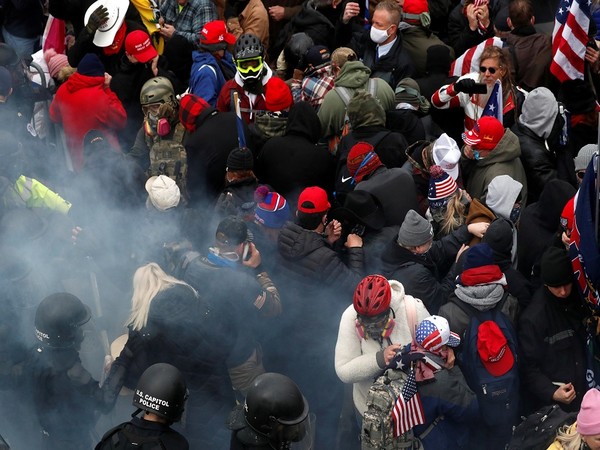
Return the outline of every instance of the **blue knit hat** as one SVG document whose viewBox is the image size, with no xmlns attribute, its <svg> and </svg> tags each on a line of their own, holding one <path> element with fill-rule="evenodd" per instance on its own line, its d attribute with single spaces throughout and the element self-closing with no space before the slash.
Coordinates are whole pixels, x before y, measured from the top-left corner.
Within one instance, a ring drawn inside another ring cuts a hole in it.
<svg viewBox="0 0 600 450">
<path fill-rule="evenodd" d="M 104 76 L 105 72 L 105 69 L 102 63 L 96 54 L 91 53 L 87 53 L 81 60 L 77 66 L 77 72 L 82 75 L 89 76 L 93 77 Z"/>
<path fill-rule="evenodd" d="M 290 217 L 290 211 L 289 206 L 285 198 L 276 192 L 270 192 L 268 186 L 261 185 L 257 188 L 254 195 L 256 203 L 255 214 L 255 220 L 260 223 L 265 227 L 277 229 L 281 228 Z"/>
<path fill-rule="evenodd" d="M 481 243 L 469 248 L 466 253 L 464 260 L 463 271 L 474 268 L 486 266 L 495 264 L 493 258 L 493 251 L 489 244 L 485 243 Z"/>
</svg>

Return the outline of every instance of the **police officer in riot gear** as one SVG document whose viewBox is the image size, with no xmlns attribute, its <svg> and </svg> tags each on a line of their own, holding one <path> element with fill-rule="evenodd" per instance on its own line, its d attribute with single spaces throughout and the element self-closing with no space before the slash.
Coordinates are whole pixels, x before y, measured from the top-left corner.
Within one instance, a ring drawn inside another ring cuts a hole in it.
<svg viewBox="0 0 600 450">
<path fill-rule="evenodd" d="M 132 416 L 132 420 L 121 424 L 106 433 L 99 444 L 95 448 L 95 450 L 107 450 L 134 447 L 162 450 L 187 450 L 189 446 L 187 441 L 182 435 L 171 428 L 171 424 L 180 420 L 183 413 L 188 393 L 185 382 L 181 373 L 176 367 L 165 363 L 157 363 L 146 369 L 139 379 L 134 395 L 132 404 L 138 408 Z M 140 411 L 144 411 L 143 417 L 138 417 Z"/>
<path fill-rule="evenodd" d="M 264 449 L 278 450 L 299 449 L 308 450 L 312 448 L 308 404 L 297 385 L 288 377 L 277 373 L 265 373 L 257 376 L 248 392 L 243 406 L 236 407 L 231 414 L 228 425 L 232 432 L 232 437 L 230 450 L 259 450 Z"/>
<path fill-rule="evenodd" d="M 92 447 L 91 432 L 95 424 L 98 412 L 108 412 L 113 406 L 124 381 L 126 369 L 131 363 L 133 354 L 140 342 L 135 336 L 131 336 L 120 356 L 112 364 L 109 375 L 101 388 L 98 383 L 82 365 L 79 355 L 79 350 L 84 339 L 82 326 L 91 319 L 90 309 L 75 296 L 68 293 L 55 293 L 43 299 L 36 310 L 35 321 L 35 334 L 39 342 L 31 353 L 24 373 L 31 393 L 43 436 L 43 448 L 47 450 L 79 450 Z"/>
</svg>

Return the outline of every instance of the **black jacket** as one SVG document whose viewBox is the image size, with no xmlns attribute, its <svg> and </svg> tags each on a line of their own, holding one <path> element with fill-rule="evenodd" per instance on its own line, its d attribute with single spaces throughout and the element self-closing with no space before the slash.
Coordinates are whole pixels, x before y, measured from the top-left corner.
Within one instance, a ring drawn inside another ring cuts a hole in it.
<svg viewBox="0 0 600 450">
<path fill-rule="evenodd" d="M 577 287 L 573 284 L 571 295 L 566 299 L 555 298 L 544 285 L 535 293 L 531 303 L 522 314 L 519 323 L 519 342 L 521 362 L 521 381 L 523 392 L 531 395 L 531 410 L 553 403 L 552 396 L 558 387 L 552 382 L 572 383 L 576 391 L 576 398 L 570 405 L 558 404 L 567 411 L 577 411 L 586 389 L 585 329 L 583 323 L 585 308 L 578 296 Z"/>
<path fill-rule="evenodd" d="M 214 202 L 225 185 L 225 173 L 227 158 L 231 150 L 239 146 L 236 130 L 236 117 L 234 112 L 219 112 L 214 108 L 210 107 L 203 111 L 196 120 L 197 129 L 192 133 L 187 133 L 184 142 L 187 154 L 188 176 L 187 185 L 190 196 L 191 203 L 196 204 L 203 201 Z"/>
<path fill-rule="evenodd" d="M 521 214 L 517 243 L 518 255 L 518 269 L 528 280 L 535 281 L 538 271 L 533 269 L 538 266 L 541 257 L 547 246 L 551 245 L 554 235 L 560 226 L 560 215 L 567 201 L 575 195 L 575 189 L 566 182 L 559 180 L 551 180 L 545 187 L 538 201 L 526 207 Z M 538 286 L 534 283 L 534 287 Z"/>
<path fill-rule="evenodd" d="M 256 171 L 261 181 L 271 186 L 273 190 L 284 196 L 293 206 L 298 195 L 305 187 L 318 186 L 331 192 L 333 172 L 333 159 L 327 149 L 317 144 L 321 134 L 321 125 L 316 112 L 307 102 L 299 102 L 292 106 L 289 115 L 285 135 L 271 138 L 266 142 L 258 156 Z"/>
<path fill-rule="evenodd" d="M 437 314 L 440 307 L 447 302 L 450 295 L 454 289 L 457 272 L 454 259 L 462 244 L 467 244 L 471 238 L 471 234 L 467 231 L 467 227 L 464 225 L 440 240 L 434 241 L 430 250 L 423 256 L 414 255 L 408 250 L 398 245 L 395 241 L 391 242 L 382 256 L 383 275 L 387 278 L 397 280 L 403 284 L 407 293 L 423 301 L 428 310 L 432 314 Z"/>
<path fill-rule="evenodd" d="M 134 416 L 131 421 L 123 423 L 106 432 L 101 441 L 96 445 L 95 450 L 110 450 L 114 448 L 112 443 L 117 439 L 120 443 L 124 442 L 129 443 L 135 442 L 140 443 L 144 441 L 129 438 L 129 436 L 136 438 L 156 438 L 157 446 L 160 445 L 160 448 L 166 450 L 187 450 L 189 447 L 187 440 L 179 433 L 166 424 L 148 421 Z M 123 434 L 124 429 L 127 434 Z"/>
<path fill-rule="evenodd" d="M 564 121 L 561 116 L 557 115 L 553 129 L 547 140 L 537 135 L 519 121 L 512 127 L 512 131 L 517 135 L 521 148 L 521 159 L 527 176 L 528 202 L 533 203 L 538 200 L 542 191 L 548 182 L 556 178 L 563 180 L 571 184 L 575 183 L 574 175 L 574 162 L 568 147 L 560 145 L 559 138 Z"/>
</svg>

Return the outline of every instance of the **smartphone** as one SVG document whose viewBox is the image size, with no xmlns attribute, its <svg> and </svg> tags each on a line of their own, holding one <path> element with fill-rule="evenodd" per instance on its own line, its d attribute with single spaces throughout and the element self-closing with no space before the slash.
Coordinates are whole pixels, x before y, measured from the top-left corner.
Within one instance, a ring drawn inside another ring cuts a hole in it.
<svg viewBox="0 0 600 450">
<path fill-rule="evenodd" d="M 251 256 L 250 249 L 250 243 L 245 241 L 243 251 L 242 258 L 244 261 L 248 261 L 249 260 Z"/>
<path fill-rule="evenodd" d="M 487 93 L 487 84 L 483 83 L 475 83 L 471 91 L 471 93 L 478 94 L 483 94 Z"/>
</svg>

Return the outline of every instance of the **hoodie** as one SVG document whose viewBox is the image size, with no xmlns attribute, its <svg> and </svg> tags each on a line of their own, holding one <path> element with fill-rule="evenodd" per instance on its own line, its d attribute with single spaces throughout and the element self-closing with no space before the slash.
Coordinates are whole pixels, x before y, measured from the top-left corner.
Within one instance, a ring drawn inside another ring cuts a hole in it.
<svg viewBox="0 0 600 450">
<path fill-rule="evenodd" d="M 550 136 L 558 111 L 558 104 L 552 92 L 548 89 L 544 87 L 539 87 L 530 92 L 523 103 L 521 115 L 519 117 L 519 122 L 532 131 L 537 136 L 546 139 Z"/>
<path fill-rule="evenodd" d="M 320 186 L 329 191 L 333 179 L 334 161 L 326 148 L 317 144 L 321 134 L 321 124 L 316 113 L 308 102 L 298 102 L 292 106 L 287 121 L 285 135 L 273 137 L 266 142 L 258 156 L 256 163 L 256 173 L 261 182 L 269 184 L 275 191 L 282 195 L 290 202 L 295 202 L 302 189 L 308 186 Z"/>
<path fill-rule="evenodd" d="M 335 80 L 335 87 L 326 94 L 318 114 L 322 127 L 324 137 L 338 136 L 340 133 L 344 124 L 347 107 L 335 88 L 340 86 L 349 90 L 351 97 L 356 89 L 362 89 L 368 92 L 368 81 L 372 71 L 360 61 L 348 61 L 343 66 Z M 376 79 L 376 83 L 375 96 L 385 111 L 394 108 L 394 93 L 391 87 L 384 81 L 380 79 Z"/>
<path fill-rule="evenodd" d="M 523 185 L 509 176 L 510 175 L 499 175 L 493 179 L 488 188 L 488 192 L 486 198 L 486 205 L 494 212 L 496 216 L 509 220 L 514 206 L 517 201 L 522 189 Z"/>
<path fill-rule="evenodd" d="M 525 277 L 530 278 L 534 267 L 539 265 L 539 260 L 547 246 L 551 245 L 554 235 L 559 229 L 561 212 L 565 205 L 575 194 L 575 188 L 566 182 L 556 179 L 547 183 L 540 196 L 539 201 L 526 207 L 521 215 L 518 238 L 518 269 Z"/>
<path fill-rule="evenodd" d="M 72 163 L 75 170 L 80 170 L 84 163 L 83 148 L 83 139 L 86 133 L 93 129 L 100 131 L 104 134 L 113 149 L 120 149 L 116 131 L 124 128 L 127 118 L 125 110 L 121 102 L 112 90 L 104 86 L 105 76 L 86 76 L 76 72 L 59 88 L 49 108 L 51 120 L 63 126 Z"/>
<path fill-rule="evenodd" d="M 210 52 L 195 50 L 192 54 L 193 61 L 191 71 L 189 85 L 189 92 L 203 98 L 212 106 L 216 106 L 218 96 L 226 80 L 223 70 L 223 66 L 232 77 L 236 70 L 231 54 L 226 51 L 224 56 L 219 62 Z"/>
</svg>

